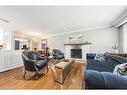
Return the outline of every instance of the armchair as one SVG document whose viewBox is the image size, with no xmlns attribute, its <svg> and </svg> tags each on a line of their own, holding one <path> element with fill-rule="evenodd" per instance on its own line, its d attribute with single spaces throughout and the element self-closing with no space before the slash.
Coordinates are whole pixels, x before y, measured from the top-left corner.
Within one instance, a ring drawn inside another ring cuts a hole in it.
<svg viewBox="0 0 127 95">
<path fill-rule="evenodd" d="M 54 49 L 52 50 L 53 58 L 59 60 L 60 59 L 64 59 L 65 57 L 63 52 L 62 52 L 58 49 Z"/>
<path fill-rule="evenodd" d="M 38 79 L 38 77 L 39 71 L 40 71 L 44 68 L 46 68 L 48 73 L 48 69 L 47 59 L 46 59 L 42 57 L 41 56 L 38 52 L 34 51 L 23 51 L 22 53 L 22 57 L 24 65 L 24 73 L 23 78 L 26 79 L 25 77 L 26 73 L 26 71 L 35 72 L 37 76 L 36 78 Z"/>
</svg>

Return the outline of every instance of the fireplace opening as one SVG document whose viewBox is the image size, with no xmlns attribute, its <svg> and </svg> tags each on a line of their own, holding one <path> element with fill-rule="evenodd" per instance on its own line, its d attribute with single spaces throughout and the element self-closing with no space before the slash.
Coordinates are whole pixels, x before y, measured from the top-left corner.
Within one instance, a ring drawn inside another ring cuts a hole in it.
<svg viewBox="0 0 127 95">
<path fill-rule="evenodd" d="M 82 49 L 71 49 L 71 58 L 78 58 L 82 59 Z"/>
</svg>

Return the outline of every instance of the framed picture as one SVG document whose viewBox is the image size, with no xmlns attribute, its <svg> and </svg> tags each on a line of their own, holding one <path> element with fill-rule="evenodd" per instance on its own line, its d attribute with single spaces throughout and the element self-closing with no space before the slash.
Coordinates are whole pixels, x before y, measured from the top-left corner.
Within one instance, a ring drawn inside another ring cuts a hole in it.
<svg viewBox="0 0 127 95">
<path fill-rule="evenodd" d="M 41 47 L 42 49 L 47 47 L 47 39 L 42 39 L 41 42 Z"/>
</svg>

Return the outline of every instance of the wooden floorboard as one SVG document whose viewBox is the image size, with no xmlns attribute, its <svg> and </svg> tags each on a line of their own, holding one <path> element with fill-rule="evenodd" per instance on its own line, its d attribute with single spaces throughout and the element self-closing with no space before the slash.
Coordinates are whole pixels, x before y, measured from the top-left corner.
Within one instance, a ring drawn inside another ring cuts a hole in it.
<svg viewBox="0 0 127 95">
<path fill-rule="evenodd" d="M 30 73 L 27 74 L 27 78 L 29 79 L 25 80 L 23 78 L 23 67 L 18 67 L 20 68 L 16 68 L 5 72 L 0 73 L 0 89 L 81 89 L 77 86 L 82 85 L 77 82 L 80 81 L 81 81 L 81 77 L 77 77 L 77 76 L 81 75 L 81 73 L 82 73 L 80 69 L 76 69 L 78 70 L 78 72 L 74 69 L 71 70 L 67 76 L 67 80 L 65 80 L 64 85 L 62 85 L 58 83 L 53 81 L 52 74 L 51 70 L 49 69 L 48 73 L 45 75 L 39 75 L 42 76 L 38 79 L 40 80 L 35 80 L 34 77 L 34 75 Z M 74 77 L 74 79 L 72 81 L 72 78 Z M 76 82 L 77 81 L 73 81 L 74 80 L 79 80 Z M 73 74 L 75 73 L 78 75 Z M 76 76 L 75 78 L 74 76 Z"/>
</svg>

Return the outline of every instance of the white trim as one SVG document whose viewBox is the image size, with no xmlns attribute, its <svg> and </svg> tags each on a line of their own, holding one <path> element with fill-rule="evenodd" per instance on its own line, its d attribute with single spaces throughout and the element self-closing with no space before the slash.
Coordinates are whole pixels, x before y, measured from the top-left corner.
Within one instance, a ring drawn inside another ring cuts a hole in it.
<svg viewBox="0 0 127 95">
<path fill-rule="evenodd" d="M 117 27 L 119 27 L 124 24 L 127 23 L 127 8 L 121 15 L 112 22 L 112 26 Z"/>
<path fill-rule="evenodd" d="M 110 28 L 112 26 L 110 25 L 107 25 L 103 26 L 99 26 L 91 28 L 91 27 L 83 29 L 82 29 L 71 31 L 60 33 L 55 34 L 51 34 L 47 36 L 44 37 L 50 37 L 62 35 L 73 33 L 74 33 L 85 31 L 90 31 L 102 29 L 106 28 Z"/>
<path fill-rule="evenodd" d="M 124 19 L 117 24 L 116 23 L 115 27 L 119 27 L 125 24 L 126 22 L 127 24 L 127 18 Z"/>
</svg>

